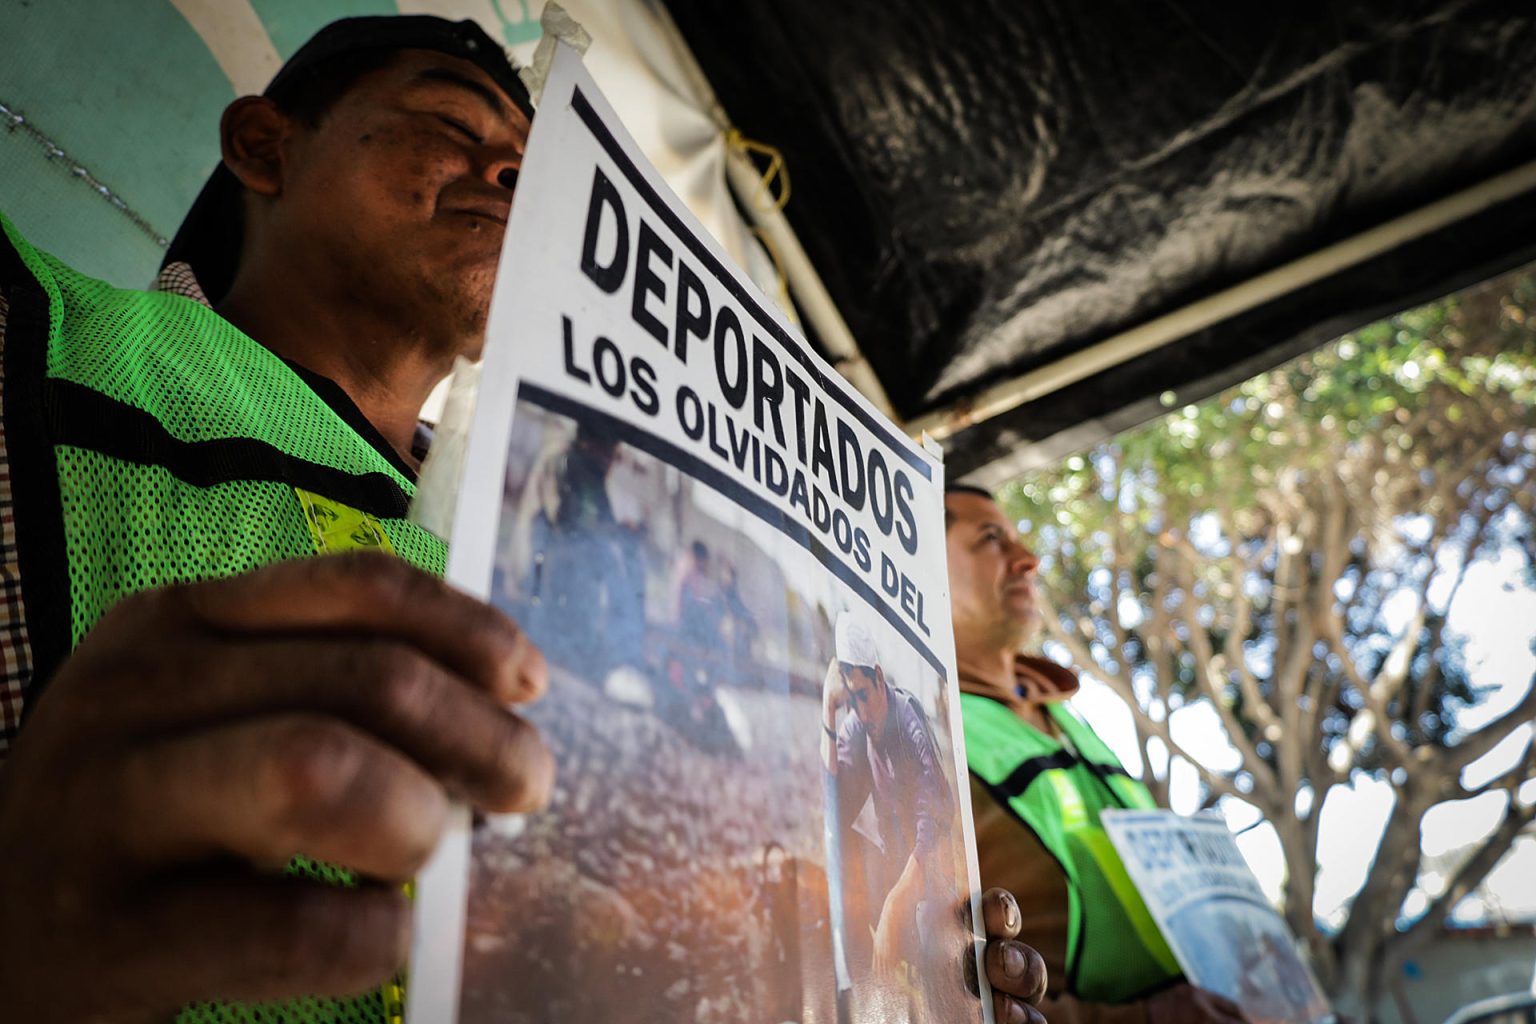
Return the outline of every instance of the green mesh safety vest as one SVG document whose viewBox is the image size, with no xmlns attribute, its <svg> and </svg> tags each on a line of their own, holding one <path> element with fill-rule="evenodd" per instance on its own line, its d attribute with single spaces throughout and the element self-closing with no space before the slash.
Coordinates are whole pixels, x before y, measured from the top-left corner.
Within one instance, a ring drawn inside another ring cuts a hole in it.
<svg viewBox="0 0 1536 1024">
<path fill-rule="evenodd" d="M 1047 705 L 1047 710 L 1070 742 L 1071 748 L 1019 719 L 1006 705 L 975 694 L 961 694 L 968 767 L 996 799 L 1030 830 L 1060 865 L 1067 880 L 1068 902 L 1067 989 L 1082 999 L 1111 1004 L 1135 999 L 1181 976 L 1177 962 L 1098 820 L 1104 808 L 1152 808 L 1157 806 L 1146 788 L 1128 775 L 1095 733 L 1063 704 Z"/>
<path fill-rule="evenodd" d="M 443 542 L 405 519 L 414 484 L 364 436 L 373 428 L 334 409 L 286 363 L 201 304 L 177 295 L 122 290 L 76 273 L 24 240 L 1 214 L 0 279 L 10 302 L 5 339 L 5 423 L 20 548 L 20 570 L 33 656 L 32 702 L 61 661 L 115 602 L 145 588 L 233 575 L 281 560 L 362 547 L 387 549 L 427 571 L 442 574 L 446 551 Z M 314 999 L 258 1006 L 196 1005 L 179 1014 L 180 1023 L 372 1024 L 398 1018 L 398 985 L 348 1000 Z M 299 859 L 289 871 L 346 886 L 356 880 L 342 869 Z"/>
</svg>

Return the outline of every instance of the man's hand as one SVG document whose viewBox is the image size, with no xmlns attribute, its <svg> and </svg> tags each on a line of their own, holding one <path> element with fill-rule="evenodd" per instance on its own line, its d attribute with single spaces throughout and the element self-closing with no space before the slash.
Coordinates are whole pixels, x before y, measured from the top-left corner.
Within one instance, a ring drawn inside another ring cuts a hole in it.
<svg viewBox="0 0 1536 1024">
<path fill-rule="evenodd" d="M 1148 1003 L 1148 1024 L 1248 1024 L 1249 1019 L 1238 1005 L 1217 994 L 1186 983 L 1180 983 L 1153 996 Z"/>
<path fill-rule="evenodd" d="M 901 915 L 893 909 L 891 900 L 887 898 L 873 935 L 872 967 L 879 977 L 895 977 L 904 959 L 901 938 L 901 923 L 897 920 Z"/>
<path fill-rule="evenodd" d="M 835 727 L 837 712 L 848 702 L 838 661 L 834 658 L 829 661 L 828 668 L 824 677 L 822 692 L 823 721 L 824 727 Z"/>
<path fill-rule="evenodd" d="M 885 898 L 874 934 L 873 949 L 873 966 L 877 974 L 888 977 L 896 975 L 907 954 L 904 945 L 914 926 L 915 916 L 923 886 L 922 863 L 918 853 L 914 851 L 909 857 L 902 873 Z"/>
<path fill-rule="evenodd" d="M 998 1024 L 1045 1024 L 1045 1019 L 1035 1007 L 1044 996 L 1047 984 L 1047 972 L 1043 960 L 1033 948 L 1015 940 L 1023 922 L 1015 898 L 1005 889 L 993 888 L 984 893 L 982 903 L 986 939 L 985 962 L 988 981 L 992 987 L 995 1018 Z"/>
<path fill-rule="evenodd" d="M 52 679 L 0 773 L 0 980 L 8 1020 L 159 1019 L 186 1002 L 211 998 L 251 1000 L 363 991 L 387 978 L 405 959 L 409 933 L 409 907 L 400 891 L 436 846 L 454 795 L 492 811 L 531 810 L 547 800 L 553 763 L 537 732 L 504 706 L 534 700 L 548 684 L 544 658 L 502 614 L 393 558 L 361 553 L 278 564 L 241 577 L 144 593 L 112 608 Z M 298 853 L 355 869 L 367 880 L 351 890 L 280 877 L 279 870 Z"/>
<path fill-rule="evenodd" d="M 837 770 L 837 714 L 847 700 L 838 662 L 834 657 L 829 662 L 822 689 L 822 736 L 820 746 L 824 769 L 835 776 Z"/>
</svg>

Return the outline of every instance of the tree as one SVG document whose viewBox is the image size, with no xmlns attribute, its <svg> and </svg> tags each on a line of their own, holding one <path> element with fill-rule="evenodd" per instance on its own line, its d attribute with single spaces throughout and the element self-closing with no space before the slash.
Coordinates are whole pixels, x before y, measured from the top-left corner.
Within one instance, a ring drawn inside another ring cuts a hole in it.
<svg viewBox="0 0 1536 1024">
<path fill-rule="evenodd" d="M 1474 561 L 1511 548 L 1524 552 L 1530 585 L 1536 586 L 1536 278 L 1528 270 L 1368 326 L 1294 362 L 1003 489 L 1004 506 L 1030 529 L 1043 557 L 1049 634 L 1133 707 L 1147 784 L 1167 802 L 1167 759 L 1151 756 L 1158 748 L 1195 766 L 1207 805 L 1229 798 L 1253 804 L 1273 826 L 1290 865 L 1283 911 L 1332 996 L 1368 1016 L 1391 964 L 1438 928 L 1536 816 L 1536 803 L 1519 786 L 1536 772 L 1536 742 L 1513 769 L 1474 789 L 1463 784 L 1463 770 L 1536 717 L 1536 679 L 1516 707 L 1475 731 L 1458 725 L 1459 714 L 1483 697 L 1469 682 L 1461 639 L 1447 628 L 1447 616 Z M 1313 918 L 1320 812 L 1331 790 L 1364 775 L 1390 781 L 1397 796 L 1366 883 L 1340 931 L 1328 933 Z M 1487 792 L 1505 794 L 1504 818 L 1492 836 L 1465 856 L 1426 913 L 1404 921 L 1404 902 L 1421 875 L 1420 821 L 1431 806 Z M 1242 764 L 1229 772 L 1200 763 L 1170 734 L 1169 713 L 1203 701 L 1212 706 Z"/>
</svg>

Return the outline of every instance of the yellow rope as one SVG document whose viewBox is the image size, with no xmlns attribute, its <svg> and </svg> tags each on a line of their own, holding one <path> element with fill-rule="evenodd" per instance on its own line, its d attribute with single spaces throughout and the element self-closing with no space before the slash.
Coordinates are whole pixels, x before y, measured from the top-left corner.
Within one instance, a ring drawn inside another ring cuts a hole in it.
<svg viewBox="0 0 1536 1024">
<path fill-rule="evenodd" d="M 725 141 L 728 147 L 751 156 L 756 155 L 766 157 L 768 161 L 767 169 L 761 172 L 760 178 L 764 190 L 772 199 L 774 211 L 782 211 L 790 200 L 791 186 L 786 163 L 780 151 L 776 147 L 746 137 L 734 126 L 725 131 Z M 775 192 L 774 182 L 777 178 L 779 190 Z M 753 161 L 754 168 L 757 163 Z"/>
<path fill-rule="evenodd" d="M 725 143 L 731 149 L 744 154 L 756 170 L 759 166 L 754 156 L 767 157 L 767 169 L 759 171 L 762 190 L 769 198 L 772 212 L 782 212 L 790 200 L 791 189 L 787 166 L 782 154 L 776 147 L 745 137 L 736 127 L 726 127 L 724 135 Z M 759 227 L 753 226 L 752 232 L 768 255 L 773 265 L 777 281 L 780 306 L 793 317 L 794 308 L 789 289 L 789 283 L 779 252 L 766 233 Z M 757 203 L 758 197 L 753 196 L 753 203 Z"/>
</svg>

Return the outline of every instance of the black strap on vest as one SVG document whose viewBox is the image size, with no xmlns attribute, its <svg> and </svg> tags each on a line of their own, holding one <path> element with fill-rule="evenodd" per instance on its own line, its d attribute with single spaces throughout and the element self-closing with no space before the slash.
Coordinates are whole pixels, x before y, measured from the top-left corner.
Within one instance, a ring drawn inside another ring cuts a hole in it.
<svg viewBox="0 0 1536 1024">
<path fill-rule="evenodd" d="M 988 789 L 1010 798 L 1021 796 L 1036 779 L 1046 771 L 1068 769 L 1080 763 L 1104 784 L 1116 804 L 1124 807 L 1124 802 L 1109 784 L 1110 777 L 1116 775 L 1130 778 L 1129 774 L 1120 764 L 1099 764 L 1065 748 L 1054 753 L 1030 758 L 1021 763 L 998 785 L 987 784 Z M 983 694 L 977 694 L 1002 706 L 1008 706 L 994 697 Z"/>
<path fill-rule="evenodd" d="M 1051 770 L 1064 770 L 1080 764 L 1103 784 L 1116 804 L 1125 807 L 1124 801 L 1109 783 L 1109 777 L 1116 775 L 1130 777 L 1128 772 L 1120 765 L 1101 765 L 1076 755 L 1064 749 L 1054 753 L 1030 758 L 1023 762 L 996 787 L 990 787 L 1010 798 L 1022 796 L 1028 788 L 1040 775 Z"/>
<path fill-rule="evenodd" d="M 1021 796 L 1040 775 L 1049 770 L 1068 769 L 1080 760 L 1069 751 L 1064 749 L 1053 754 L 1037 756 L 1024 761 L 1000 783 L 997 789 L 1007 797 L 1011 798 Z"/>
<path fill-rule="evenodd" d="M 295 457 L 262 440 L 240 437 L 190 442 L 173 436 L 152 414 L 72 381 L 49 378 L 44 385 L 44 404 L 49 434 L 53 443 L 83 448 L 138 465 L 160 466 L 192 486 L 207 487 L 238 480 L 273 481 L 319 493 L 380 518 L 404 518 L 410 501 L 394 479 L 381 472 L 353 474 Z"/>
</svg>

